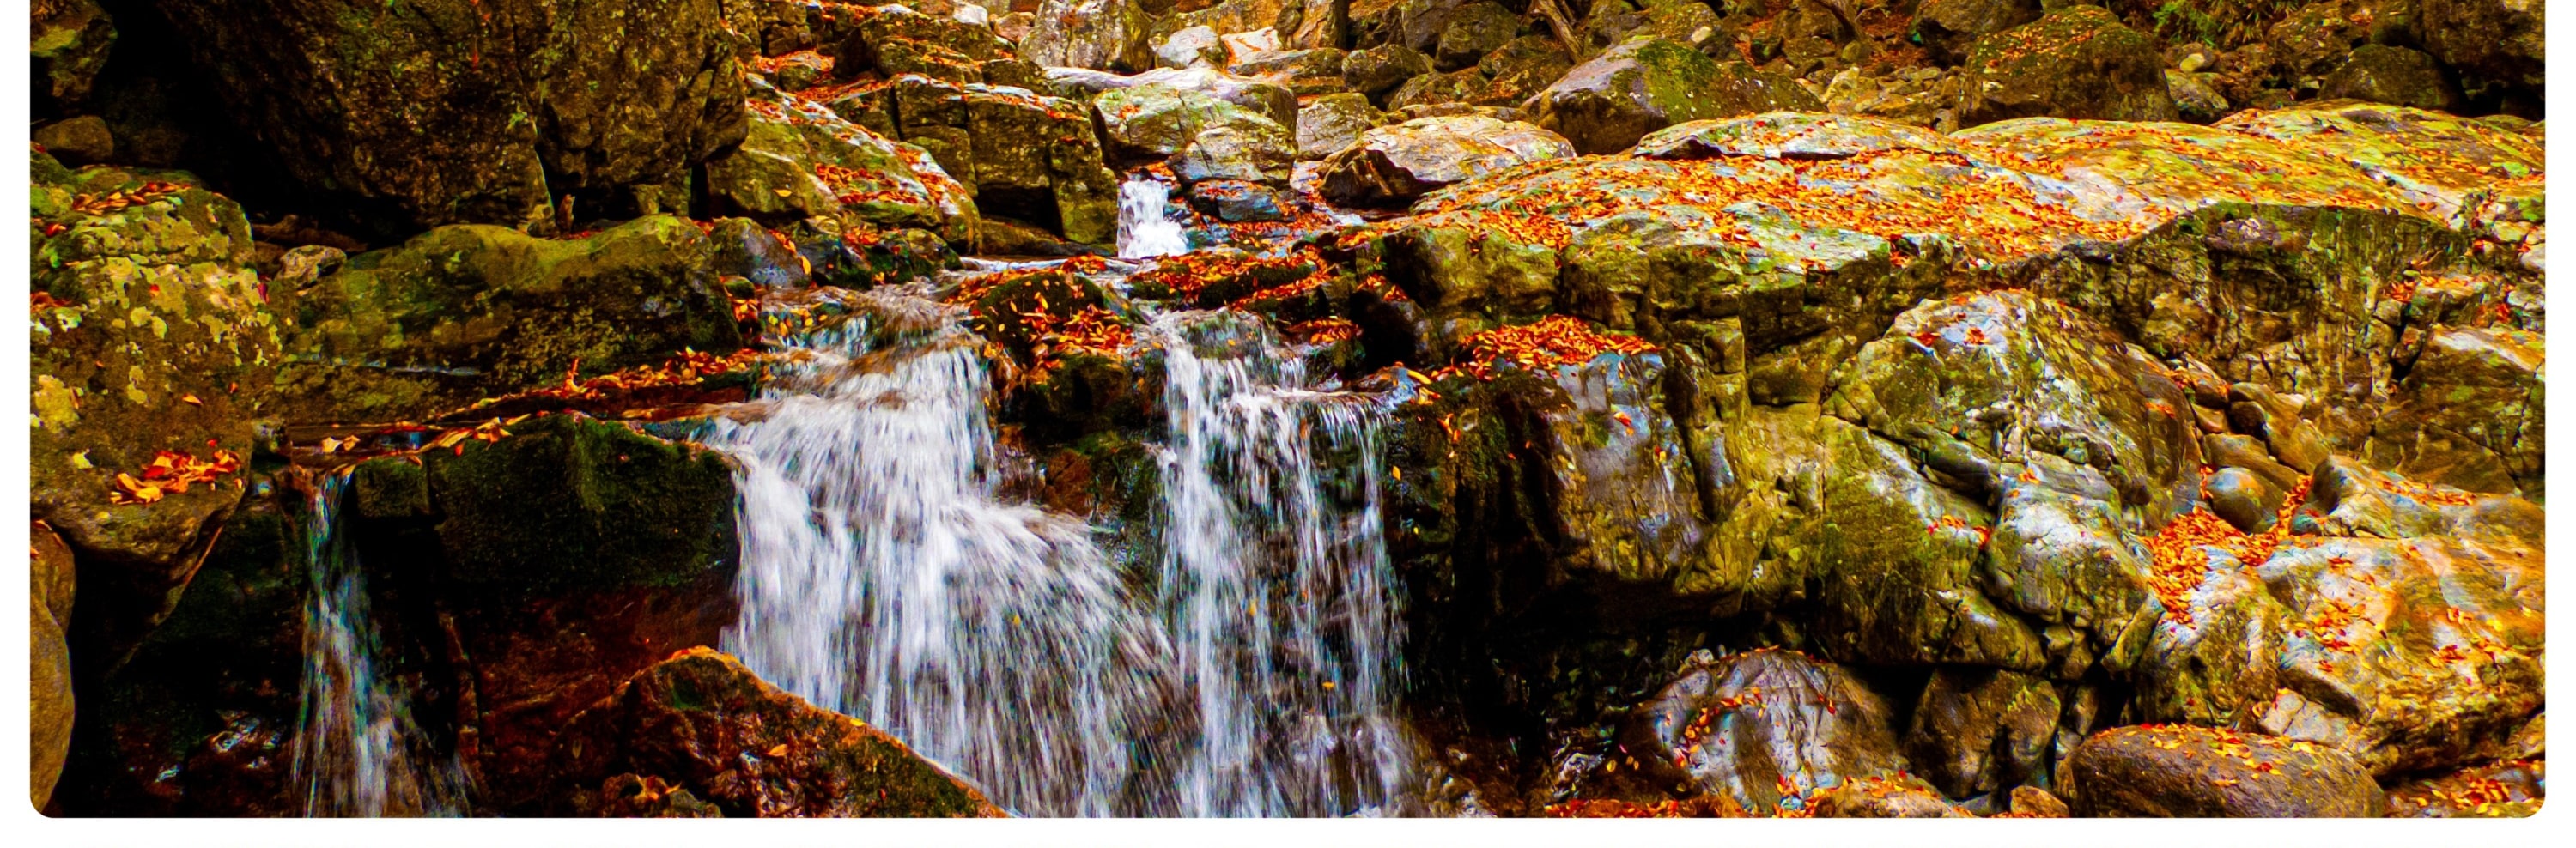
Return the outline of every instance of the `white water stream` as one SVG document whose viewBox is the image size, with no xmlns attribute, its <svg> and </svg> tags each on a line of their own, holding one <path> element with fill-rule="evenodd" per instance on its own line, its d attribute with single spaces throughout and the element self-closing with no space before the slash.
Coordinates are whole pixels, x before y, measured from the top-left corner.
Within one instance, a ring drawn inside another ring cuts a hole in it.
<svg viewBox="0 0 2576 848">
<path fill-rule="evenodd" d="M 1120 258 L 1144 258 L 1181 254 L 1189 251 L 1184 229 L 1181 223 L 1169 217 L 1170 185 L 1148 176 L 1130 176 L 1121 186 L 1117 252 Z"/>
<path fill-rule="evenodd" d="M 462 815 L 466 811 L 467 778 L 454 759 L 437 753 L 414 721 L 410 693 L 381 666 L 378 631 L 371 617 L 364 570 L 356 554 L 339 531 L 340 506 L 347 479 L 346 469 L 321 478 L 312 497 L 305 536 L 311 589 L 305 614 L 306 667 L 301 686 L 301 727 L 295 739 L 295 778 L 305 789 L 305 815 L 343 817 Z"/>
</svg>

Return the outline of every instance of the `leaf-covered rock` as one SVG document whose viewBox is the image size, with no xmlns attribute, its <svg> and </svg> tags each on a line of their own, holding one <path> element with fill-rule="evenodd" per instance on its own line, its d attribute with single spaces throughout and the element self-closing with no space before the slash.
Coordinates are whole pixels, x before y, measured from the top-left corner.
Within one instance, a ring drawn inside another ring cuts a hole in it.
<svg viewBox="0 0 2576 848">
<path fill-rule="evenodd" d="M 2171 121 L 2179 117 L 2164 78 L 2162 61 L 2151 38 L 2121 24 L 2116 15 L 2098 6 L 2074 5 L 2053 11 L 2036 21 L 1978 38 L 1968 50 L 1959 119 L 1962 127 L 2015 118 L 2036 116 L 2127 121 Z"/>
<path fill-rule="evenodd" d="M 1612 48 L 1576 66 L 1524 106 L 1535 124 L 1566 136 L 1582 154 L 1607 154 L 1625 150 L 1648 132 L 1682 122 L 1779 110 L 1824 111 L 1815 97 L 1787 80 L 1732 64 L 1721 64 L 1688 46 L 1663 39 L 1635 39 Z"/>
</svg>

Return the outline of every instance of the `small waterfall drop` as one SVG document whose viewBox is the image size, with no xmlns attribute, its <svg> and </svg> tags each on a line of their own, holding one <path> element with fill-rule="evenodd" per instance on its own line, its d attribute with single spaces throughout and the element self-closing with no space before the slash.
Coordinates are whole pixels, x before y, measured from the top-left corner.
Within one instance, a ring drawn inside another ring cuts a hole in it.
<svg viewBox="0 0 2576 848">
<path fill-rule="evenodd" d="M 1368 398 L 1310 390 L 1300 360 L 1256 317 L 1234 311 L 1162 315 L 1151 328 L 1164 349 L 1169 448 L 1164 462 L 1163 558 L 1158 601 L 1181 665 L 1194 684 L 1199 729 L 1180 780 L 1179 814 L 1330 816 L 1389 809 L 1409 777 L 1408 747 L 1393 711 L 1400 634 L 1394 580 L 1380 525 L 1378 411 Z"/>
<path fill-rule="evenodd" d="M 319 817 L 452 816 L 466 813 L 467 779 L 457 762 L 436 752 L 412 717 L 410 694 L 380 665 L 379 636 L 371 618 L 364 571 L 355 551 L 339 530 L 339 511 L 348 476 L 345 469 L 322 476 L 312 497 L 306 533 L 310 591 L 304 626 L 306 667 L 301 686 L 301 727 L 296 737 L 294 768 L 296 780 L 306 788 L 305 815 Z"/>
<path fill-rule="evenodd" d="M 743 612 L 721 644 L 765 678 L 821 706 L 860 716 L 979 782 L 996 801 L 1027 815 L 1112 815 L 1130 772 L 1133 741 L 1150 737 L 1168 674 L 1168 648 L 1150 622 L 1135 615 L 1119 576 L 1079 521 L 996 499 L 996 453 L 987 411 L 988 371 L 955 310 L 907 295 L 866 295 L 905 327 L 857 325 L 798 342 L 803 361 L 772 380 L 754 422 L 717 421 L 705 440 L 737 458 L 743 564 L 737 590 Z"/>
<path fill-rule="evenodd" d="M 1168 217 L 1170 186 L 1158 179 L 1142 174 L 1129 177 L 1121 186 L 1117 247 L 1119 258 L 1141 258 L 1182 254 L 1189 250 L 1182 224 Z"/>
</svg>

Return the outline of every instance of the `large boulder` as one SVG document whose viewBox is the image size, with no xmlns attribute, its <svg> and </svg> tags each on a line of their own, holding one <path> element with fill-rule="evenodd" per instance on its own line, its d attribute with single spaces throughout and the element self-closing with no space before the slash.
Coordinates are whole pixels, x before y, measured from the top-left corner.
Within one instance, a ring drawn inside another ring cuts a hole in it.
<svg viewBox="0 0 2576 848">
<path fill-rule="evenodd" d="M 2151 37 L 2125 27 L 2114 14 L 2098 6 L 2075 5 L 2054 11 L 2037 21 L 1980 38 L 1969 48 L 1958 115 L 1962 127 L 2009 119 L 2036 116 L 2125 121 L 2172 121 L 2179 117 L 2166 83 L 2162 59 Z"/>
<path fill-rule="evenodd" d="M 1036 10 L 1035 26 L 1020 42 L 1021 55 L 1042 66 L 1116 71 L 1134 73 L 1157 66 L 1149 44 L 1153 34 L 1152 18 L 1135 0 L 1045 0 Z"/>
<path fill-rule="evenodd" d="M 853 718 L 822 710 L 757 678 L 732 657 L 698 647 L 637 673 L 566 726 L 557 749 L 554 814 L 629 815 L 646 810 L 679 808 L 736 817 L 989 817 L 1003 814 L 977 790 L 888 735 Z"/>
<path fill-rule="evenodd" d="M 1316 97 L 1300 107 L 1296 129 L 1299 159 L 1322 159 L 1349 147 L 1368 131 L 1384 124 L 1386 116 L 1371 105 L 1365 96 L 1353 91 Z"/>
<path fill-rule="evenodd" d="M 2047 783 L 2062 702 L 2055 688 L 2044 678 L 2001 670 L 1953 667 L 1936 670 L 1912 713 L 1912 726 L 1902 745 L 1915 771 L 1945 795 L 1962 798 L 2006 792 L 2029 782 Z"/>
<path fill-rule="evenodd" d="M 2357 99 L 2427 110 L 2449 111 L 2457 108 L 2460 96 L 2432 58 L 2419 51 L 2401 47 L 2368 44 L 2352 50 L 2343 65 L 2322 81 L 2318 94 L 2322 98 Z"/>
<path fill-rule="evenodd" d="M 1474 115 L 1423 118 L 1369 130 L 1324 163 L 1322 193 L 1338 202 L 1357 205 L 1390 205 L 1408 202 L 1431 190 L 1524 163 L 1573 156 L 1576 149 L 1560 135 L 1535 126 Z"/>
<path fill-rule="evenodd" d="M 2542 90 L 2545 65 L 2545 3 L 2540 0 L 2422 0 L 2417 27 L 2427 51 L 2460 74 L 2465 85 L 2475 89 L 2497 88 L 2536 100 Z"/>
<path fill-rule="evenodd" d="M 1972 43 L 1988 35 L 2026 24 L 2040 17 L 2043 4 L 2038 0 L 1926 0 L 1916 7 L 1908 34 L 1911 40 L 1922 46 L 1930 60 L 1946 65 L 1955 65 L 1964 60 Z"/>
<path fill-rule="evenodd" d="M 246 131 L 266 143 L 305 189 L 391 209 L 383 224 L 394 231 L 450 223 L 541 224 L 551 220 L 552 197 L 572 192 L 612 210 L 637 203 L 630 192 L 683 181 L 688 168 L 743 140 L 745 127 L 736 37 L 724 24 L 719 0 L 666 3 L 605 0 L 563 6 L 539 0 L 430 0 L 361 11 L 327 0 L 279 3 L 228 1 L 158 6 Z"/>
<path fill-rule="evenodd" d="M 1229 127 L 1254 136 L 1284 140 L 1285 148 L 1294 153 L 1294 134 L 1273 118 L 1210 94 L 1156 82 L 1103 91 L 1092 102 L 1112 155 L 1126 157 L 1166 157 L 1179 153 L 1204 132 L 1215 127 Z"/>
<path fill-rule="evenodd" d="M 879 136 L 924 148 L 946 174 L 974 196 L 978 213 L 1009 217 L 1046 226 L 1072 241 L 1105 245 L 1116 237 L 1116 175 L 1105 167 L 1100 136 L 1093 131 L 1087 109 L 1075 101 L 1035 94 L 1024 89 L 973 83 L 952 83 L 917 75 L 902 75 L 881 86 L 864 86 L 828 101 L 835 112 Z"/>
<path fill-rule="evenodd" d="M 1392 42 L 1350 52 L 1345 56 L 1343 71 L 1345 85 L 1350 91 L 1368 96 L 1372 102 L 1383 103 L 1386 96 L 1411 79 L 1432 72 L 1429 60 L 1420 53 L 1399 43 Z"/>
<path fill-rule="evenodd" d="M 756 85 L 749 107 L 753 115 L 750 132 L 739 148 L 706 166 L 707 191 L 718 212 L 776 224 L 817 217 L 831 217 L 891 228 L 918 228 L 932 231 L 954 244 L 971 244 L 978 212 L 968 191 L 952 179 L 929 152 L 916 145 L 893 141 L 852 122 L 820 102 Z"/>
<path fill-rule="evenodd" d="M 1722 64 L 1686 45 L 1660 39 L 1637 39 L 1618 45 L 1571 69 L 1562 79 L 1532 97 L 1524 107 L 1535 124 L 1566 136 L 1582 154 L 1606 154 L 1625 150 L 1648 132 L 1682 122 L 1780 110 L 1823 111 L 1821 101 L 1789 81 L 1735 64 Z"/>
<path fill-rule="evenodd" d="M 2380 815 L 2386 800 L 2367 772 L 2339 753 L 2319 745 L 2277 737 L 2205 727 L 2170 725 L 2120 727 L 2097 734 L 2077 746 L 2063 767 L 2061 785 L 2074 815 L 2126 817 L 2356 817 Z"/>
<path fill-rule="evenodd" d="M 170 606 L 246 485 L 240 473 L 256 439 L 254 420 L 266 416 L 286 325 L 269 298 L 274 293 L 251 267 L 254 243 L 240 207 L 182 174 L 92 167 L 74 173 L 36 152 L 30 194 L 32 263 L 31 508 L 81 556 L 83 676 L 104 674 Z"/>
<path fill-rule="evenodd" d="M 311 284 L 298 301 L 298 333 L 288 345 L 290 360 L 278 377 L 279 413 L 298 422 L 360 422 L 422 419 L 491 397 L 652 363 L 689 350 L 721 354 L 741 346 L 730 297 L 710 270 L 711 239 L 691 221 L 665 216 L 643 218 L 579 240 L 547 240 L 484 224 L 434 229 L 400 246 L 351 257 L 343 267 Z"/>
<path fill-rule="evenodd" d="M 112 18 L 93 0 L 39 0 L 31 4 L 30 48 L 39 114 L 73 112 L 87 100 L 93 83 L 106 61 L 117 34 Z"/>
<path fill-rule="evenodd" d="M 1027 88 L 1037 86 L 1043 75 L 1038 67 L 1018 54 L 1012 44 L 987 28 L 952 15 L 926 14 L 898 5 L 873 7 L 849 26 L 849 34 L 834 46 L 831 73 L 840 80 L 856 80 L 873 73 L 877 79 L 891 79 L 911 73 L 956 85 L 981 84 Z"/>
</svg>

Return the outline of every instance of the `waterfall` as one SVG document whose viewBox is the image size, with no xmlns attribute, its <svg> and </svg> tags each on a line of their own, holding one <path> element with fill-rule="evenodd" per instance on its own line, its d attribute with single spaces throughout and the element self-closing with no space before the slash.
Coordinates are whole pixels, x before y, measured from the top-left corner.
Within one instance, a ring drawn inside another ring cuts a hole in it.
<svg viewBox="0 0 2576 848">
<path fill-rule="evenodd" d="M 909 315 L 908 327 L 876 326 L 876 316 L 795 343 L 803 361 L 772 380 L 755 421 L 716 421 L 705 440 L 739 460 L 742 616 L 721 643 L 765 678 L 821 706 L 860 716 L 980 783 L 995 801 L 1026 815 L 1112 815 L 1130 773 L 1134 740 L 1152 737 L 1168 675 L 1168 649 L 1149 621 L 1137 617 L 1118 574 L 1079 521 L 996 500 L 996 453 L 987 414 L 988 372 L 957 312 L 915 297 L 871 294 L 884 316 Z"/>
<path fill-rule="evenodd" d="M 1168 217 L 1169 185 L 1150 176 L 1136 175 L 1127 179 L 1121 186 L 1119 223 L 1117 240 L 1118 256 L 1122 258 L 1141 258 L 1181 254 L 1189 251 L 1182 224 Z"/>
<path fill-rule="evenodd" d="M 306 790 L 305 813 L 310 816 L 462 815 L 466 810 L 466 777 L 454 759 L 438 755 L 412 718 L 410 693 L 379 665 L 379 637 L 370 615 L 364 570 L 349 542 L 338 531 L 338 514 L 348 474 L 345 469 L 323 476 L 313 493 L 306 529 L 306 559 L 311 585 L 304 626 L 306 668 L 301 685 L 301 726 L 295 740 L 294 773 Z"/>
<path fill-rule="evenodd" d="M 1194 685 L 1199 730 L 1181 777 L 1179 813 L 1194 815 L 1333 815 L 1388 808 L 1408 776 L 1407 747 L 1392 711 L 1399 632 L 1393 580 L 1380 525 L 1377 408 L 1366 398 L 1309 390 L 1301 362 L 1260 319 L 1241 312 L 1163 315 L 1151 326 L 1165 353 L 1168 445 L 1164 468 L 1163 557 L 1158 603 L 1182 667 Z"/>
</svg>

